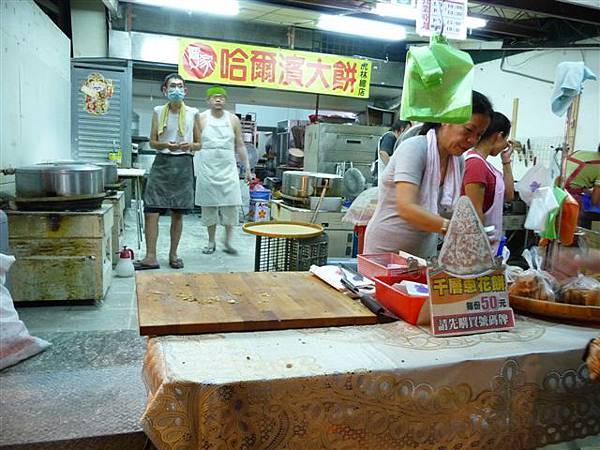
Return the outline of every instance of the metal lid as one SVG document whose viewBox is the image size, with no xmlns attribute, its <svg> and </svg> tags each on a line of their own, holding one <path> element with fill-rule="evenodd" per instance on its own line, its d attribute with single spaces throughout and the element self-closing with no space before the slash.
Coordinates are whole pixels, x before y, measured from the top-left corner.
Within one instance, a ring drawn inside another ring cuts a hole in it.
<svg viewBox="0 0 600 450">
<path fill-rule="evenodd" d="M 90 164 L 42 164 L 38 165 L 35 165 L 17 168 L 15 173 L 71 173 L 76 172 L 81 173 L 92 172 L 90 173 L 98 172 L 102 172 L 102 168 L 98 166 Z"/>
<path fill-rule="evenodd" d="M 287 174 L 292 174 L 298 176 L 306 176 L 314 178 L 340 179 L 342 179 L 343 178 L 339 175 L 327 173 L 312 172 L 306 171 L 295 171 L 291 170 L 289 171 L 285 171 L 282 173 Z"/>
</svg>

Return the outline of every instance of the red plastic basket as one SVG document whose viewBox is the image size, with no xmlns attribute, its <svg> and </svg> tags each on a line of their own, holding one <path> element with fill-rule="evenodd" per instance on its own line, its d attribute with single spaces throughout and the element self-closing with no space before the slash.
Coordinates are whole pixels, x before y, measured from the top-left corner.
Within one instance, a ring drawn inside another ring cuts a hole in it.
<svg viewBox="0 0 600 450">
<path fill-rule="evenodd" d="M 373 278 L 379 276 L 397 276 L 402 274 L 407 269 L 408 265 L 406 258 L 395 253 L 382 253 L 376 254 L 357 255 L 358 272 L 363 275 L 369 278 Z M 394 264 L 399 265 L 402 267 L 392 268 L 388 268 L 388 264 Z M 423 273 L 425 273 L 425 268 L 423 268 Z"/>
<path fill-rule="evenodd" d="M 409 296 L 394 288 L 393 285 L 405 280 L 413 281 L 426 284 L 427 280 L 426 273 L 422 272 L 397 276 L 382 276 L 374 278 L 375 286 L 375 296 L 379 303 L 400 318 L 411 324 L 416 325 L 421 310 L 428 297 L 421 297 Z"/>
</svg>

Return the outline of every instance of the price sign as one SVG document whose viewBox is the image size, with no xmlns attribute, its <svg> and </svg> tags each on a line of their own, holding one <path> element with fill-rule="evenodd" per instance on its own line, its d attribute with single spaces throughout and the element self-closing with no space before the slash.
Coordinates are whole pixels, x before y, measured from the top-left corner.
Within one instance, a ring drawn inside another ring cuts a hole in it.
<svg viewBox="0 0 600 450">
<path fill-rule="evenodd" d="M 467 16 L 467 0 L 417 0 L 417 12 L 416 29 L 417 33 L 422 36 L 430 36 L 434 33 L 440 33 L 450 39 L 465 40 L 467 36 L 466 18 Z"/>
<path fill-rule="evenodd" d="M 493 331 L 506 330 L 514 327 L 514 314 L 509 304 L 504 269 L 498 269 L 486 275 L 464 278 L 456 277 L 444 271 L 434 272 L 430 269 L 428 273 L 428 280 L 431 302 L 431 324 L 433 334 L 442 336 L 451 335 L 472 334 Z"/>
</svg>

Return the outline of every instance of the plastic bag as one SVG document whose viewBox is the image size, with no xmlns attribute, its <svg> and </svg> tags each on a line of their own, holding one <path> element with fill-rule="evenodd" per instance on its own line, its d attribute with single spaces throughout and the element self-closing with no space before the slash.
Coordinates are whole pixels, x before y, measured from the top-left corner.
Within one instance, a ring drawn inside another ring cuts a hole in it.
<svg viewBox="0 0 600 450">
<path fill-rule="evenodd" d="M 364 191 L 355 199 L 342 219 L 342 222 L 351 223 L 355 225 L 367 225 L 374 213 L 377 206 L 378 198 L 378 187 L 373 187 Z"/>
<path fill-rule="evenodd" d="M 522 255 L 528 264 L 530 268 L 523 271 L 512 270 L 510 276 L 512 279 L 512 283 L 508 289 L 509 295 L 519 296 L 529 298 L 553 302 L 556 300 L 556 293 L 558 289 L 558 283 L 554 276 L 545 271 L 541 270 L 542 260 L 535 247 L 530 250 L 526 249 Z"/>
<path fill-rule="evenodd" d="M 579 274 L 576 278 L 572 278 L 564 282 L 558 293 L 558 302 L 565 303 L 576 305 L 595 306 L 600 306 L 600 282 L 593 278 Z"/>
<path fill-rule="evenodd" d="M 14 257 L 0 253 L 0 370 L 15 364 L 40 352 L 49 346 L 49 343 L 39 338 L 31 336 L 24 324 L 19 318 L 14 306 L 12 298 L 9 291 L 4 285 L 9 268 L 15 261 Z"/>
<path fill-rule="evenodd" d="M 532 194 L 532 198 L 524 226 L 527 229 L 541 232 L 546 228 L 549 215 L 559 207 L 558 203 L 551 187 L 541 187 Z"/>
<path fill-rule="evenodd" d="M 562 244 L 568 246 L 573 244 L 575 232 L 578 224 L 579 208 L 579 203 L 568 193 L 559 187 L 553 187 L 553 193 L 559 205 L 560 203 L 560 208 L 553 209 L 548 216 L 541 237 L 554 240 L 558 237 L 559 219 L 560 217 L 560 240 Z"/>
<path fill-rule="evenodd" d="M 408 51 L 401 104 L 401 119 L 425 122 L 458 123 L 465 123 L 470 120 L 472 113 L 473 63 L 471 56 L 465 52 L 451 47 L 443 36 L 433 34 L 428 47 L 411 47 Z"/>
<path fill-rule="evenodd" d="M 551 185 L 552 179 L 550 170 L 543 165 L 539 164 L 529 169 L 519 181 L 515 185 L 515 190 L 519 192 L 520 198 L 528 205 L 530 205 L 535 191 L 542 187 L 546 187 Z"/>
</svg>

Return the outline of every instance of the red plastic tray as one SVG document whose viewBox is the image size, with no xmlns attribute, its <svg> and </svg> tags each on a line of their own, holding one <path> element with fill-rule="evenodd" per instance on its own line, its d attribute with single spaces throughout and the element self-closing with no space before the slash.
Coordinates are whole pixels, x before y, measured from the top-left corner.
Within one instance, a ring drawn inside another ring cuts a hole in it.
<svg viewBox="0 0 600 450">
<path fill-rule="evenodd" d="M 420 272 L 413 274 L 408 274 L 397 276 L 380 276 L 374 278 L 375 286 L 375 297 L 380 304 L 400 318 L 411 324 L 416 325 L 419 314 L 428 297 L 420 297 L 408 296 L 392 287 L 396 283 L 406 280 L 427 284 L 427 278 L 426 273 Z"/>
<path fill-rule="evenodd" d="M 406 258 L 395 253 L 382 253 L 378 254 L 371 254 L 357 255 L 358 272 L 363 275 L 371 279 L 378 276 L 397 276 L 404 272 L 408 266 Z M 396 268 L 388 268 L 387 264 L 397 264 L 403 266 Z M 425 273 L 425 268 L 423 268 L 423 273 Z"/>
</svg>

